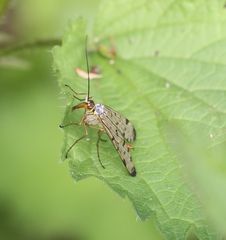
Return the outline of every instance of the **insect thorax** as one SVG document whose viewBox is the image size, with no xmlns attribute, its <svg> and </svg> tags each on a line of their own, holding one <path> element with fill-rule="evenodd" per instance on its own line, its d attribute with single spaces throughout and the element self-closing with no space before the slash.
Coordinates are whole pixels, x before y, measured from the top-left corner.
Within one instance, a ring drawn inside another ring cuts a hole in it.
<svg viewBox="0 0 226 240">
<path fill-rule="evenodd" d="M 99 118 L 99 114 L 100 115 L 104 113 L 104 105 L 100 104 L 95 104 L 94 108 L 91 110 L 87 110 L 85 114 L 85 118 L 84 120 L 87 125 L 97 125 L 101 126 L 101 122 Z"/>
<path fill-rule="evenodd" d="M 94 113 L 98 115 L 100 115 L 104 113 L 104 106 L 105 105 L 101 104 L 97 103 L 99 104 L 95 104 L 95 109 Z"/>
</svg>

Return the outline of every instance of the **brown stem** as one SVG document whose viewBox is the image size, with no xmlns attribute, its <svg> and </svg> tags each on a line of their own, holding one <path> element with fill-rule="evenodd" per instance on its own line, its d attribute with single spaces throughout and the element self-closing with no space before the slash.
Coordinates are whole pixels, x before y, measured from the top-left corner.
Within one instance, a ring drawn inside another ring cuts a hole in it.
<svg viewBox="0 0 226 240">
<path fill-rule="evenodd" d="M 14 53 L 20 51 L 28 49 L 39 48 L 45 48 L 52 47 L 56 45 L 61 45 L 61 43 L 62 43 L 60 39 L 44 39 L 42 40 L 37 40 L 33 42 L 27 43 L 23 43 L 15 45 L 15 44 L 10 45 L 2 47 L 0 51 L 0 56 L 2 56 Z"/>
</svg>

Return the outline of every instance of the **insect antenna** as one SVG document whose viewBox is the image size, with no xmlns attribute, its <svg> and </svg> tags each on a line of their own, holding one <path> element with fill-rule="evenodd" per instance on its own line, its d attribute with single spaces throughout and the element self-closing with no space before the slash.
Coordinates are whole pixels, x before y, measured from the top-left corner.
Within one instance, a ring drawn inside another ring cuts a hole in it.
<svg viewBox="0 0 226 240">
<path fill-rule="evenodd" d="M 88 87 L 87 100 L 89 100 L 90 94 L 90 78 L 89 65 L 88 56 L 87 45 L 88 37 L 86 34 L 85 46 L 85 50 L 86 62 L 87 68 L 88 80 L 87 78 L 88 82 Z"/>
</svg>

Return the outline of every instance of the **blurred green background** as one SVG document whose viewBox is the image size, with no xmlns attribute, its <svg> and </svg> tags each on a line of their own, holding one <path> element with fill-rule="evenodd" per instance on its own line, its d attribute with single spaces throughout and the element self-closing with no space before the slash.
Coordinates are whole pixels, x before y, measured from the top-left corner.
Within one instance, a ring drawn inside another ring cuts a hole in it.
<svg viewBox="0 0 226 240">
<path fill-rule="evenodd" d="M 56 78 L 52 70 L 52 59 L 50 51 L 51 47 L 42 47 L 16 50 L 7 53 L 1 52 L 0 59 L 0 124 L 1 128 L 0 139 L 1 158 L 0 177 L 0 239 L 82 239 L 87 240 L 100 239 L 163 239 L 152 219 L 142 223 L 138 218 L 130 202 L 126 199 L 122 199 L 101 182 L 95 179 L 88 179 L 75 184 L 69 174 L 67 163 L 60 163 L 60 152 L 63 139 L 63 132 L 58 128 L 63 112 L 63 104 L 60 98 Z M 92 23 L 98 8 L 99 0 L 36 0 L 4 1 L 0 0 L 0 45 L 1 51 L 11 46 L 36 41 L 42 39 L 60 39 L 69 21 L 82 16 Z"/>
</svg>

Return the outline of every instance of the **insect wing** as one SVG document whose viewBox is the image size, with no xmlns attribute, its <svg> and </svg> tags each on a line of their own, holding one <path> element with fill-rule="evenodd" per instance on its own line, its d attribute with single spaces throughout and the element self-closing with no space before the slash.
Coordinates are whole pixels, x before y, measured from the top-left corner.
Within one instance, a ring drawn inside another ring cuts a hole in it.
<svg viewBox="0 0 226 240">
<path fill-rule="evenodd" d="M 119 113 L 114 110 L 108 106 L 105 105 L 105 109 L 106 115 L 110 120 L 113 125 L 114 125 L 121 134 L 126 141 L 131 142 L 135 141 L 136 137 L 136 133 L 135 129 L 132 124 L 128 119 L 124 117 Z"/>
<path fill-rule="evenodd" d="M 108 135 L 118 153 L 120 157 L 127 169 L 130 174 L 130 175 L 135 176 L 136 174 L 135 166 L 134 166 L 130 152 L 130 149 L 126 141 L 132 141 L 135 139 L 135 135 L 132 133 L 136 131 L 135 130 L 132 125 L 133 124 L 129 125 L 129 130 L 124 128 L 129 124 L 126 124 L 127 120 L 124 118 L 118 113 L 105 106 L 105 110 L 103 114 L 99 115 L 101 123 L 102 123 L 104 129 Z M 133 134 L 130 137 L 129 133 Z"/>
</svg>

